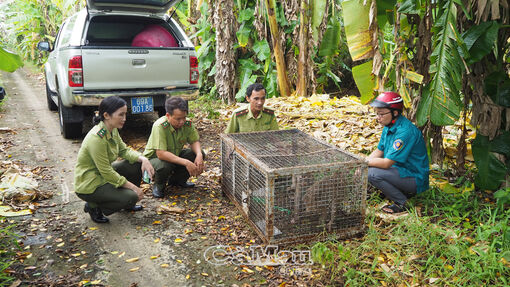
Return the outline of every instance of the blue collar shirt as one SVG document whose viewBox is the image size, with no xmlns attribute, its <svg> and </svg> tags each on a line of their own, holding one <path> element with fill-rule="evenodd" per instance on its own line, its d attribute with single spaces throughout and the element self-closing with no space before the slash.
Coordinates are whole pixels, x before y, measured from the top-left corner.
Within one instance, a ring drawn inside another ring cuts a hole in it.
<svg viewBox="0 0 510 287">
<path fill-rule="evenodd" d="M 401 177 L 414 177 L 416 181 L 417 194 L 429 189 L 429 163 L 426 146 L 421 131 L 409 120 L 403 116 L 398 116 L 394 124 L 390 127 L 384 127 L 378 146 L 379 150 L 383 151 L 385 158 L 395 161 L 394 167 L 398 169 Z"/>
</svg>

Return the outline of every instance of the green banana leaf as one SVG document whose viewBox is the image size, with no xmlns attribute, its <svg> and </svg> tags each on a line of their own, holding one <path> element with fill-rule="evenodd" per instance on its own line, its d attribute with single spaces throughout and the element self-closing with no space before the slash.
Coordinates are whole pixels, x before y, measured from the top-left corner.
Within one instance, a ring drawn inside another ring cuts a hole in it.
<svg viewBox="0 0 510 287">
<path fill-rule="evenodd" d="M 240 47 L 245 47 L 249 44 L 250 34 L 252 30 L 252 24 L 254 17 L 254 10 L 250 8 L 246 8 L 248 9 L 241 10 L 237 19 L 237 21 L 241 24 L 236 34 L 238 41 Z"/>
<path fill-rule="evenodd" d="M 243 102 L 245 99 L 245 93 L 248 86 L 256 82 L 258 76 L 249 74 L 251 75 L 246 74 L 246 76 L 242 79 L 241 83 L 241 87 L 237 93 L 235 97 L 237 102 Z"/>
<path fill-rule="evenodd" d="M 500 70 L 493 73 L 486 77 L 484 85 L 485 93 L 493 100 L 495 104 L 508 108 L 510 108 L 510 79 L 504 70 Z"/>
<path fill-rule="evenodd" d="M 241 59 L 239 60 L 240 68 L 240 79 L 241 87 L 237 93 L 235 97 L 238 102 L 240 102 L 244 101 L 246 88 L 257 80 L 257 75 L 252 75 L 253 71 L 260 69 L 260 65 L 256 64 L 252 61 L 248 59 Z"/>
<path fill-rule="evenodd" d="M 312 20 L 311 22 L 312 34 L 314 41 L 317 41 L 318 37 L 318 33 L 319 27 L 322 22 L 326 8 L 327 2 L 329 1 L 325 0 L 315 0 L 311 2 L 313 4 L 311 5 L 312 11 Z"/>
<path fill-rule="evenodd" d="M 372 72 L 373 59 L 367 62 L 357 66 L 353 67 L 352 70 L 353 77 L 360 92 L 361 98 L 361 103 L 366 104 L 373 100 L 376 95 L 374 89 L 376 85 L 375 81 L 375 77 Z"/>
<path fill-rule="evenodd" d="M 494 152 L 510 155 L 510 132 L 506 132 L 497 137 L 493 141 L 489 141 L 489 137 L 478 134 L 472 144 L 472 150 L 476 165 L 478 169 L 478 172 L 475 177 L 475 185 L 478 187 L 483 189 L 496 190 L 500 187 L 501 182 L 504 181 L 505 177 L 508 172 L 508 167 L 496 157 L 493 153 Z"/>
<path fill-rule="evenodd" d="M 23 66 L 23 62 L 19 56 L 15 54 L 9 52 L 0 47 L 0 70 L 1 70 L 9 72 L 13 72 L 18 68 Z"/>
<path fill-rule="evenodd" d="M 198 57 L 200 58 L 206 55 L 208 55 L 211 48 L 211 41 L 214 39 L 210 38 L 209 38 L 200 45 L 202 46 L 197 46 L 195 47 L 197 54 Z"/>
<path fill-rule="evenodd" d="M 387 0 L 383 1 L 377 1 L 377 17 L 378 25 L 381 30 L 383 30 L 387 22 L 389 22 L 392 26 L 394 22 L 394 15 L 393 10 L 395 9 L 396 1 L 397 0 Z"/>
<path fill-rule="evenodd" d="M 342 8 L 345 32 L 350 54 L 351 54 L 352 60 L 355 61 L 371 58 L 373 55 L 373 48 L 371 42 L 371 34 L 369 28 L 369 17 L 370 1 L 367 1 L 367 6 L 363 5 L 363 1 L 359 0 L 346 0 L 342 2 Z"/>
<path fill-rule="evenodd" d="M 467 31 L 463 33 L 462 38 L 466 46 L 469 51 L 469 56 L 467 60 L 468 65 L 478 62 L 484 57 L 491 52 L 496 42 L 500 25 L 495 21 L 490 21 L 481 23 L 472 27 Z"/>
<path fill-rule="evenodd" d="M 238 41 L 240 47 L 246 47 L 248 44 L 250 38 L 250 34 L 251 30 L 244 22 L 240 27 L 236 34 Z"/>
<path fill-rule="evenodd" d="M 414 14 L 419 15 L 421 19 L 426 9 L 422 9 L 423 5 L 421 4 L 422 0 L 405 0 L 400 3 L 400 6 L 398 10 L 398 13 L 407 14 Z"/>
<path fill-rule="evenodd" d="M 417 117 L 417 122 L 419 126 L 423 126 L 429 119 L 434 125 L 441 126 L 454 124 L 459 117 L 462 109 L 462 102 L 460 98 L 460 94 L 462 79 L 462 75 L 464 71 L 463 61 L 459 51 L 466 48 L 456 30 L 456 24 L 457 10 L 455 1 L 447 1 L 440 11 L 441 15 L 436 21 L 432 30 L 434 34 L 433 41 L 433 51 L 430 58 L 431 65 L 428 72 L 432 75 L 432 80 L 425 88 L 418 108 Z"/>
<path fill-rule="evenodd" d="M 260 61 L 264 61 L 272 56 L 271 55 L 270 47 L 266 39 L 264 39 L 260 41 L 256 41 L 253 46 L 253 51 L 256 53 L 257 57 Z"/>
<path fill-rule="evenodd" d="M 177 8 L 176 13 L 177 15 L 181 24 L 186 28 L 184 29 L 189 29 L 191 25 L 190 24 L 188 20 L 188 16 L 184 13 L 178 9 Z"/>
<path fill-rule="evenodd" d="M 266 92 L 266 98 L 276 97 L 278 95 L 277 76 L 277 70 L 272 68 L 272 72 L 266 74 L 265 78 L 263 80 L 263 84 L 265 88 Z"/>
<path fill-rule="evenodd" d="M 252 21 L 254 18 L 254 9 L 250 8 L 248 8 L 240 11 L 237 20 L 239 23 L 243 23 L 245 22 Z"/>
<path fill-rule="evenodd" d="M 341 36 L 341 29 L 340 22 L 331 17 L 331 18 L 319 48 L 319 56 L 331 56 L 336 55 L 339 49 Z"/>
<path fill-rule="evenodd" d="M 504 131 L 492 141 L 491 142 L 491 151 L 505 155 L 508 158 L 510 158 L 510 132 L 508 131 Z"/>
</svg>

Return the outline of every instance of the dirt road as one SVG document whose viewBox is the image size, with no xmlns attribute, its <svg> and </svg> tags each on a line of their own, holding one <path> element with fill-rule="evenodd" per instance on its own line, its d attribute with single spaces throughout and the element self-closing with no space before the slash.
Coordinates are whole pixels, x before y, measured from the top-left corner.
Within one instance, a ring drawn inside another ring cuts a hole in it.
<svg viewBox="0 0 510 287">
<path fill-rule="evenodd" d="M 38 286 L 76 286 L 91 283 L 108 286 L 227 286 L 248 284 L 278 285 L 284 280 L 274 276 L 274 271 L 249 269 L 231 265 L 213 265 L 205 261 L 203 254 L 206 248 L 220 243 L 247 244 L 260 242 L 228 201 L 221 197 L 217 182 L 205 177 L 196 179 L 198 187 L 192 190 L 175 190 L 163 200 L 155 200 L 148 189 L 142 203 L 146 208 L 140 213 L 120 212 L 110 216 L 110 224 L 95 224 L 83 210 L 83 202 L 73 193 L 73 171 L 81 140 L 66 140 L 61 136 L 58 121 L 58 114 L 47 109 L 44 82 L 41 76 L 19 70 L 13 74 L 3 73 L 1 78 L 8 95 L 0 121 L 0 127 L 10 127 L 16 132 L 1 135 L 12 144 L 2 156 L 4 161 L 8 160 L 30 167 L 42 167 L 43 173 L 39 181 L 40 189 L 53 192 L 53 198 L 42 202 L 42 206 L 32 216 L 18 217 L 13 221 L 20 225 L 15 230 L 22 235 L 23 247 L 22 263 L 16 263 L 14 269 L 23 286 L 32 284 Z M 147 139 L 152 122 L 151 116 L 147 119 L 129 120 L 122 135 L 135 148 Z M 205 149 L 210 150 L 209 168 L 218 170 L 218 133 L 199 126 Z M 155 209 L 162 204 L 174 204 L 187 210 L 182 214 L 158 214 Z"/>
</svg>

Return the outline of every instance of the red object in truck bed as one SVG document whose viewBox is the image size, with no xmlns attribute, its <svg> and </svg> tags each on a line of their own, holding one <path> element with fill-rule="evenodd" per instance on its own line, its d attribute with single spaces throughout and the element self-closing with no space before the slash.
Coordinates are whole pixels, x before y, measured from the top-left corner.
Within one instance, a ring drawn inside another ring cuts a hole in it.
<svg viewBox="0 0 510 287">
<path fill-rule="evenodd" d="M 148 25 L 138 34 L 134 38 L 131 45 L 135 47 L 176 47 L 178 46 L 177 42 L 171 33 L 164 28 L 158 25 Z"/>
</svg>

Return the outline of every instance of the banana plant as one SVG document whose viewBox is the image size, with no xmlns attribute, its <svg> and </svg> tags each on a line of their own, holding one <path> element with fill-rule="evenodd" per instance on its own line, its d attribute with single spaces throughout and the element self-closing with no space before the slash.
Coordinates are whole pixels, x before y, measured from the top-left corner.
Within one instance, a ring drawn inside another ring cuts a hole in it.
<svg viewBox="0 0 510 287">
<path fill-rule="evenodd" d="M 341 23 L 342 19 L 336 16 L 333 12 L 328 22 L 327 28 L 319 47 L 318 56 L 314 61 L 317 65 L 319 69 L 317 79 L 318 88 L 321 93 L 322 92 L 330 79 L 340 90 L 340 87 L 341 78 L 332 71 L 332 67 L 339 62 L 345 66 L 341 58 L 338 57 L 341 51 Z M 349 57 L 346 53 L 343 57 Z M 349 71 L 350 68 L 346 67 Z"/>
<path fill-rule="evenodd" d="M 507 174 L 510 174 L 510 132 L 504 131 L 493 140 L 489 140 L 489 138 L 478 133 L 472 144 L 472 148 L 473 154 L 478 171 L 475 177 L 475 185 L 480 188 L 492 190 L 497 190 L 504 181 Z M 506 162 L 501 161 L 495 154 L 496 153 L 506 157 Z"/>
<path fill-rule="evenodd" d="M 459 117 L 463 106 L 460 96 L 462 79 L 466 64 L 461 54 L 462 50 L 465 54 L 467 50 L 464 43 L 457 30 L 457 5 L 463 5 L 459 0 L 437 2 L 441 9 L 437 13 L 442 13 L 436 20 L 432 29 L 434 35 L 433 40 L 433 51 L 430 60 L 431 63 L 429 73 L 433 75 L 430 83 L 425 89 L 418 107 L 417 118 L 418 125 L 423 126 L 429 119 L 434 125 L 441 126 L 454 124 Z"/>
<path fill-rule="evenodd" d="M 313 39 L 317 42 L 319 37 L 319 27 L 322 22 L 325 15 L 326 9 L 327 4 L 328 6 L 328 1 L 326 0 L 313 0 L 315 1 L 311 1 L 311 30 Z M 330 16 L 334 16 L 334 2 L 333 0 L 332 3 L 331 3 L 333 7 L 332 12 L 333 14 Z"/>
<path fill-rule="evenodd" d="M 29 0 L 18 1 L 8 0 L 0 3 L 0 9 L 2 12 L 0 19 L 3 22 L 5 29 L 0 37 L 9 42 L 9 46 L 15 48 L 17 53 L 26 60 L 30 60 L 38 64 L 45 63 L 45 58 L 36 49 L 37 43 L 43 39 L 54 39 L 58 26 L 64 18 L 69 16 L 85 5 L 85 1 L 79 0 L 49 0 L 45 1 Z"/>
<path fill-rule="evenodd" d="M 370 30 L 370 5 L 371 1 L 367 1 L 366 6 L 363 1 L 355 0 L 344 0 L 342 4 L 343 19 L 346 37 L 350 54 L 353 61 L 358 61 L 369 60 L 352 68 L 353 77 L 360 92 L 362 103 L 367 103 L 375 97 L 376 83 L 375 75 L 372 73 L 374 49 L 372 42 L 373 28 Z"/>
<path fill-rule="evenodd" d="M 197 5 L 199 4 L 201 16 L 193 26 L 195 33 L 189 37 L 193 40 L 199 39 L 199 45 L 195 46 L 199 60 L 199 71 L 201 76 L 199 78 L 199 85 L 204 92 L 213 93 L 216 89 L 212 79 L 216 73 L 215 56 L 215 45 L 216 39 L 213 27 L 209 21 L 207 21 L 209 14 L 208 9 L 209 7 L 207 2 L 198 1 Z"/>
<path fill-rule="evenodd" d="M 475 179 L 475 183 L 479 188 L 493 190 L 499 189 L 500 187 L 510 175 L 510 131 L 500 128 L 497 136 L 492 139 L 478 131 L 475 140 L 472 144 L 473 154 L 477 168 L 477 173 Z M 467 59 L 467 63 L 474 63 L 480 61 L 489 54 L 497 54 L 501 58 L 504 51 L 510 47 L 510 43 L 505 47 L 500 47 L 494 51 L 499 29 L 503 27 L 495 21 L 488 21 L 472 27 L 462 35 L 469 51 Z M 496 105 L 506 109 L 507 114 L 510 107 L 510 79 L 504 67 L 496 65 L 493 72 L 486 77 L 484 84 L 484 92 L 492 101 Z M 500 58 L 499 63 L 503 62 Z M 507 186 L 510 182 L 506 182 Z"/>
</svg>

